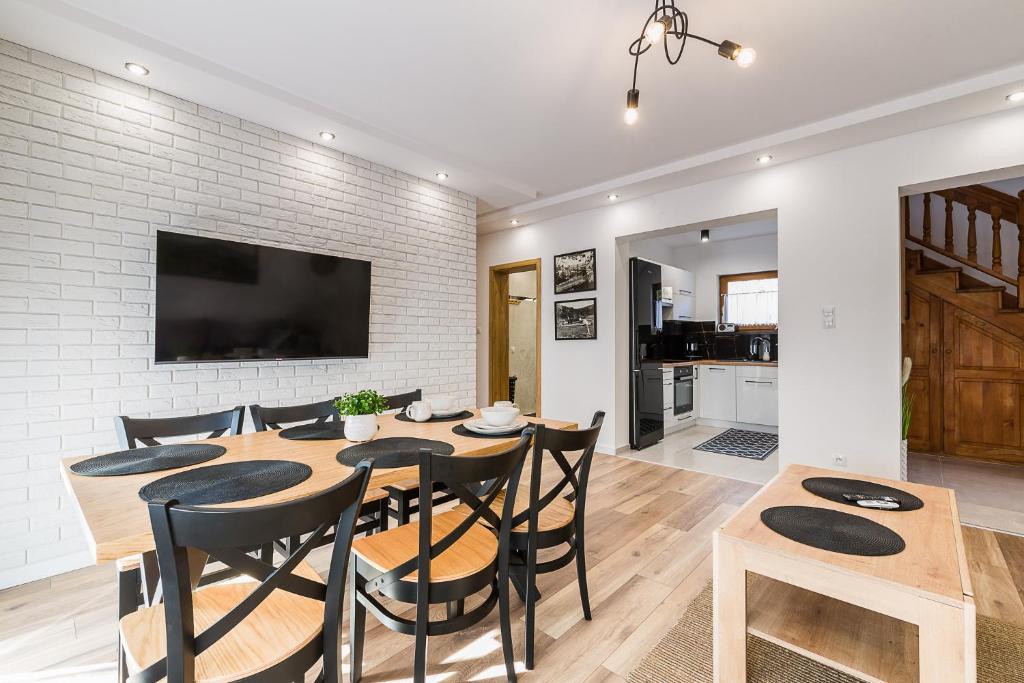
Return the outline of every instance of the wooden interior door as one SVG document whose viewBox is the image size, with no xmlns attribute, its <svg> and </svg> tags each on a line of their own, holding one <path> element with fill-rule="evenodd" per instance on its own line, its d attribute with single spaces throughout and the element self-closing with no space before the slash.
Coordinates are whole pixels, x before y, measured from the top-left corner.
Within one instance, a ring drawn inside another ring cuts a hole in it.
<svg viewBox="0 0 1024 683">
<path fill-rule="evenodd" d="M 943 314 L 944 449 L 946 453 L 973 458 L 1024 463 L 1024 341 L 951 304 L 946 303 Z"/>
<path fill-rule="evenodd" d="M 907 317 L 903 326 L 903 356 L 912 358 L 913 364 L 908 390 L 913 397 L 911 423 L 908 438 L 909 448 L 915 452 L 938 453 L 943 451 L 942 368 L 941 356 L 942 340 L 942 310 L 943 302 L 940 298 L 923 291 L 911 288 L 907 292 Z"/>
<path fill-rule="evenodd" d="M 509 274 L 521 272 L 534 272 L 536 280 L 535 285 L 536 300 L 535 305 L 536 314 L 535 327 L 536 332 L 535 351 L 535 398 L 534 415 L 541 418 L 541 258 L 527 260 L 491 266 L 489 273 L 489 319 L 488 342 L 489 349 L 488 388 L 488 398 L 490 405 L 496 401 L 509 399 Z"/>
</svg>

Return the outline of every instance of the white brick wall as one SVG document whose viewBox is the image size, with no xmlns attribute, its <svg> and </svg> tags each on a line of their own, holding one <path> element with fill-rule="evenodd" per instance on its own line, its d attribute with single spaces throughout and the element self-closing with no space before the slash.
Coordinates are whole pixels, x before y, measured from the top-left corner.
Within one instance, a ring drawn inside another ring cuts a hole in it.
<svg viewBox="0 0 1024 683">
<path fill-rule="evenodd" d="M 459 192 L 0 39 L 0 588 L 84 564 L 89 560 L 73 503 L 62 490 L 57 465 L 59 458 L 115 449 L 114 415 L 167 416 L 215 410 L 256 402 L 273 405 L 303 402 L 369 386 L 389 393 L 412 388 L 451 392 L 470 402 L 475 394 L 475 198 Z M 370 359 L 345 361 L 152 365 L 155 238 L 159 228 L 372 260 Z"/>
</svg>

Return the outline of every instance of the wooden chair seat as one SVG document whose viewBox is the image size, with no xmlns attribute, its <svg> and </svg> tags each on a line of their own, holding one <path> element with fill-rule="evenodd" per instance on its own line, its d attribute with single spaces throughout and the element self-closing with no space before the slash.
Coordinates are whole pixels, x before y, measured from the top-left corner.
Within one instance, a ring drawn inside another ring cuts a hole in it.
<svg viewBox="0 0 1024 683">
<path fill-rule="evenodd" d="M 470 576 L 485 569 L 496 561 L 498 549 L 497 539 L 491 531 L 479 524 L 475 524 L 449 548 L 431 561 L 430 576 L 432 582 L 447 582 Z M 355 540 L 351 552 L 380 572 L 387 572 L 418 555 L 419 522 L 410 522 L 399 527 Z M 439 541 L 465 519 L 465 514 L 450 511 L 432 516 L 431 538 L 433 543 Z M 419 572 L 413 571 L 401 580 L 415 583 Z"/>
<path fill-rule="evenodd" d="M 560 497 L 556 497 L 544 508 L 540 512 L 538 516 L 538 532 L 542 533 L 564 528 L 572 524 L 575 517 L 575 507 L 572 502 Z M 529 489 L 524 486 L 519 488 L 514 507 L 514 514 L 518 515 L 529 508 Z M 500 491 L 490 507 L 500 515 L 504 499 L 504 491 Z M 528 520 L 513 529 L 513 533 L 528 533 Z M 462 514 L 470 514 L 470 508 L 463 503 L 454 509 Z"/>
<path fill-rule="evenodd" d="M 134 570 L 140 568 L 142 559 L 141 555 L 137 554 L 116 559 L 116 567 L 118 572 L 125 572 Z"/>
<path fill-rule="evenodd" d="M 419 485 L 418 480 L 412 479 L 404 480 L 388 484 L 388 487 L 401 491 L 413 491 L 418 489 Z"/>
<path fill-rule="evenodd" d="M 224 637 L 196 658 L 196 681 L 215 683 L 233 681 L 266 669 L 289 656 L 319 636 L 324 623 L 324 602 L 275 589 L 258 607 Z M 120 620 L 120 630 L 129 673 L 133 675 L 166 656 L 166 638 L 164 608 L 163 603 L 128 614 Z M 214 584 L 193 592 L 195 634 L 201 633 L 234 607 L 258 586 L 259 582 L 246 575 L 236 580 Z M 303 561 L 293 574 L 324 583 L 311 566 Z"/>
</svg>

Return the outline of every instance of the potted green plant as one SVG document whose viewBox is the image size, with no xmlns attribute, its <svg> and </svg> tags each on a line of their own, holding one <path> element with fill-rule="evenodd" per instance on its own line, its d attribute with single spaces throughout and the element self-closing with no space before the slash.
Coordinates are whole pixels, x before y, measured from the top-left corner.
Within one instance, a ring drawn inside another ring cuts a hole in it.
<svg viewBox="0 0 1024 683">
<path fill-rule="evenodd" d="M 373 438 L 378 430 L 377 415 L 388 409 L 388 401 L 383 395 L 373 389 L 367 389 L 352 393 L 346 394 L 334 402 L 339 414 L 345 417 L 344 428 L 345 438 L 351 441 L 365 441 Z"/>
<path fill-rule="evenodd" d="M 903 361 L 901 383 L 901 436 L 900 469 L 901 480 L 907 481 L 908 477 L 908 437 L 911 420 L 914 397 L 908 390 L 908 384 L 912 368 L 912 358 L 904 357 Z"/>
</svg>

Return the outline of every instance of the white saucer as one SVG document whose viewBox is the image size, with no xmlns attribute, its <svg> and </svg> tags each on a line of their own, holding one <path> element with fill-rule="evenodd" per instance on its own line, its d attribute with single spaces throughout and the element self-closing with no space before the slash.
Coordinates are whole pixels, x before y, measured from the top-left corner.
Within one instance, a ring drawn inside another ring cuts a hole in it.
<svg viewBox="0 0 1024 683">
<path fill-rule="evenodd" d="M 479 434 L 494 435 L 499 435 L 508 434 L 520 431 L 528 425 L 527 421 L 523 419 L 519 419 L 507 426 L 495 427 L 488 425 L 481 417 L 463 422 L 464 427 L 468 430 Z"/>
<path fill-rule="evenodd" d="M 443 411 L 432 411 L 432 417 L 443 418 L 451 417 L 461 413 L 467 409 L 459 407 L 454 409 Z"/>
</svg>

